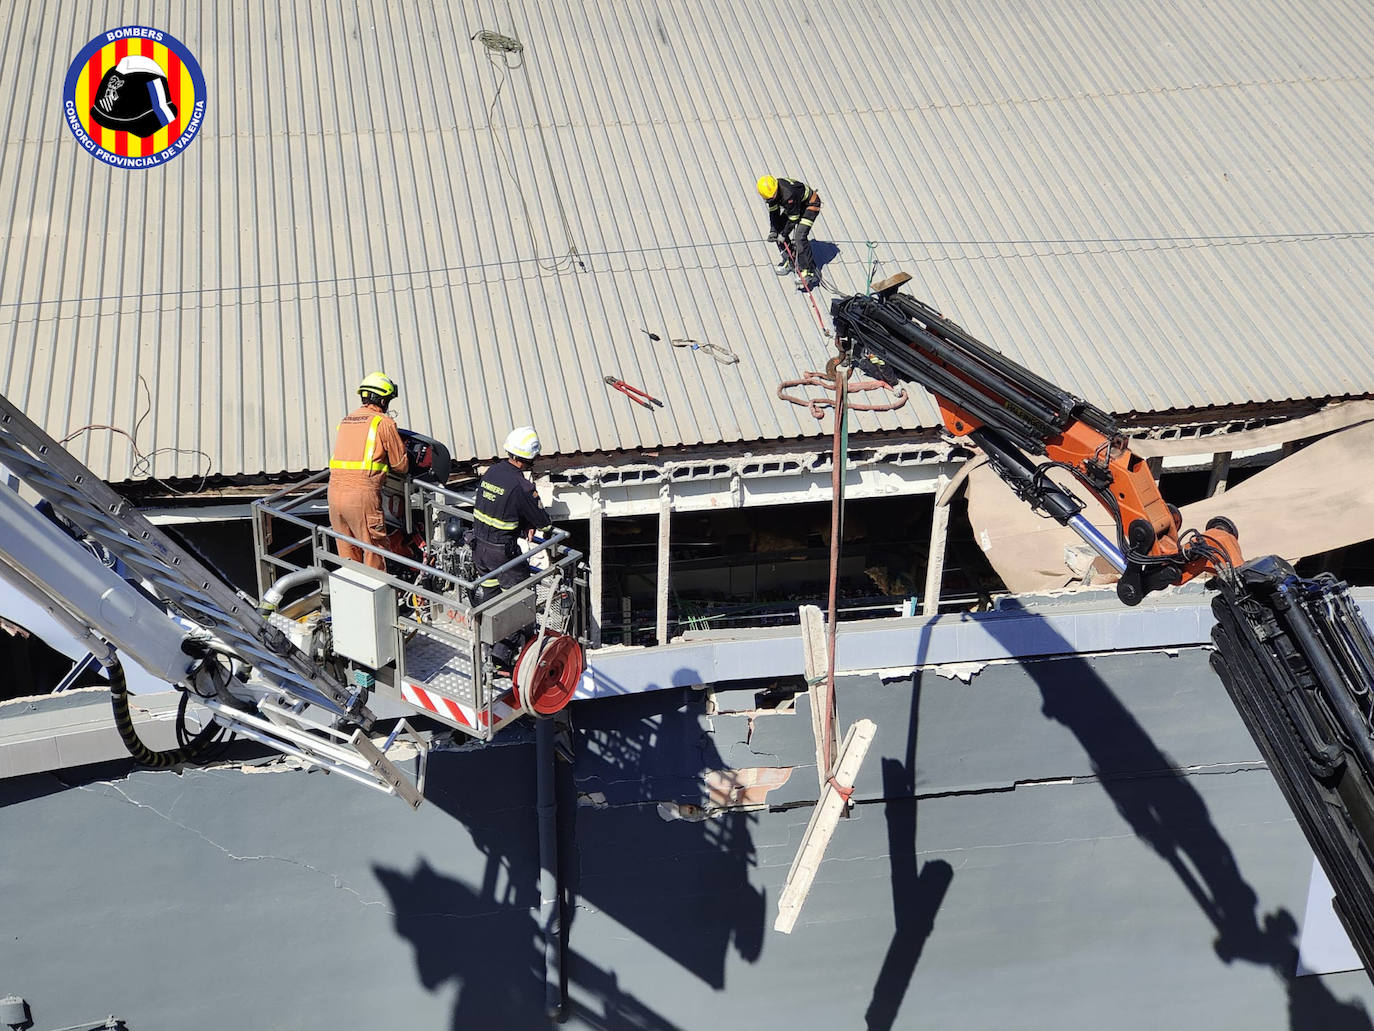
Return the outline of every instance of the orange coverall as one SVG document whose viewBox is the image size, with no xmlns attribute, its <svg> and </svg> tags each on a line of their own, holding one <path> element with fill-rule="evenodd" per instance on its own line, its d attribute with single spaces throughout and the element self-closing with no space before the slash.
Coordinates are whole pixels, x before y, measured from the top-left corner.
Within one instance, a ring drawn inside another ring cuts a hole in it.
<svg viewBox="0 0 1374 1031">
<path fill-rule="evenodd" d="M 343 419 L 339 425 L 330 466 L 328 494 L 331 527 L 336 532 L 357 538 L 374 547 L 396 550 L 389 539 L 380 503 L 383 481 L 388 471 L 404 475 L 408 470 L 408 457 L 394 420 L 375 405 L 363 405 Z M 341 556 L 380 570 L 385 570 L 385 561 L 381 555 L 339 540 L 337 546 Z"/>
</svg>

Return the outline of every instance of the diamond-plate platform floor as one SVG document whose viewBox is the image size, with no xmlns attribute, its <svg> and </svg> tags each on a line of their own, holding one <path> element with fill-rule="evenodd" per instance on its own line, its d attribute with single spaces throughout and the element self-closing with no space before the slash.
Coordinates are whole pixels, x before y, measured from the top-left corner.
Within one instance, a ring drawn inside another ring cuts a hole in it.
<svg viewBox="0 0 1374 1031">
<path fill-rule="evenodd" d="M 428 690 L 432 690 L 466 705 L 476 707 L 478 703 L 475 696 L 471 658 L 466 650 L 459 650 L 441 641 L 420 633 L 405 643 L 405 678 Z"/>
</svg>

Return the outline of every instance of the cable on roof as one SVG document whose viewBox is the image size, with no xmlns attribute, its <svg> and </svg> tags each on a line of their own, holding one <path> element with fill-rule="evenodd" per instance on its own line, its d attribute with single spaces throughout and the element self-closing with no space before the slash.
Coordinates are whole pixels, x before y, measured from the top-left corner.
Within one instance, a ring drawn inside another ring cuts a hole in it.
<svg viewBox="0 0 1374 1031">
<path fill-rule="evenodd" d="M 472 39 L 480 41 L 488 50 L 499 53 L 522 53 L 524 48 L 522 43 L 516 38 L 492 31 L 483 29 L 474 34 Z"/>
<path fill-rule="evenodd" d="M 568 250 L 557 260 L 547 263 L 538 257 L 539 247 L 524 190 L 518 175 L 509 126 L 505 126 L 505 150 L 507 158 L 507 175 L 515 186 L 537 265 L 554 273 L 573 270 L 574 265 L 587 272 L 586 265 L 579 252 L 563 201 L 562 194 L 555 181 L 555 174 L 544 130 L 536 113 L 533 119 L 544 155 L 560 222 L 569 244 Z M 513 81 L 512 71 L 524 67 L 524 45 L 518 38 L 480 28 L 470 39 L 481 43 L 487 50 L 497 88 L 488 109 L 487 126 L 500 164 L 501 148 L 493 122 L 493 115 L 505 86 Z M 516 99 L 517 115 L 521 106 Z M 538 191 L 541 197 L 545 191 Z"/>
<path fill-rule="evenodd" d="M 151 480 L 159 484 L 174 495 L 194 494 L 203 491 L 213 470 L 213 460 L 207 452 L 198 449 L 174 447 L 161 447 L 145 453 L 139 447 L 136 439 L 140 426 L 150 413 L 152 408 L 151 393 L 145 378 L 140 374 L 139 382 L 146 396 L 147 408 L 136 420 L 132 432 L 107 424 L 86 424 L 71 431 L 57 443 L 64 445 L 80 435 L 94 430 L 104 430 L 125 437 L 129 442 L 135 460 L 130 467 L 129 476 L 133 479 L 146 472 Z M 200 477 L 199 485 L 192 490 L 182 491 L 163 480 L 153 475 L 153 458 L 163 453 L 197 455 L 206 462 L 207 470 Z"/>
</svg>

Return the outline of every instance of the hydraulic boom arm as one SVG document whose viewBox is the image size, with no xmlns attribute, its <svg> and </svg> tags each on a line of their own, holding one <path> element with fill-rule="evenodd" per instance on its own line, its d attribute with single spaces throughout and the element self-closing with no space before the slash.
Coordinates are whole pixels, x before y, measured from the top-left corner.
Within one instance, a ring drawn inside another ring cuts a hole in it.
<svg viewBox="0 0 1374 1031">
<path fill-rule="evenodd" d="M 1149 592 L 1241 563 L 1235 529 L 1227 520 L 1213 520 L 1204 533 L 1182 532 L 1178 510 L 1164 501 L 1145 462 L 1130 449 L 1111 416 L 1007 359 L 916 299 L 893 292 L 839 298 L 831 307 L 837 335 L 855 365 L 884 382 L 914 381 L 933 393 L 947 431 L 978 446 L 1017 496 L 1077 533 L 1121 574 L 1117 591 L 1124 604 L 1135 605 Z M 1084 502 L 1049 476 L 1055 468 L 1068 472 L 1113 516 L 1117 529 L 1114 540 L 1106 537 L 1082 514 Z M 1038 465 L 1029 456 L 1043 457 Z"/>
<path fill-rule="evenodd" d="M 833 301 L 832 314 L 841 355 L 870 375 L 894 385 L 903 380 L 919 383 L 934 395 L 947 431 L 978 446 L 1020 499 L 1074 530 L 1121 572 L 1117 593 L 1125 604 L 1135 604 L 1148 592 L 1210 573 L 1215 590 L 1212 662 L 1331 882 L 1334 907 L 1366 969 L 1374 973 L 1374 638 L 1344 584 L 1328 574 L 1311 579 L 1299 577 L 1287 562 L 1271 555 L 1243 563 L 1234 526 L 1226 519 L 1211 520 L 1203 532 L 1182 531 L 1178 510 L 1164 501 L 1146 464 L 1130 450 L 1111 417 L 1006 358 L 921 302 L 895 292 L 905 277 L 890 288 Z M 1067 472 L 1111 513 L 1116 525 L 1115 539 L 1105 536 L 1082 515 L 1083 501 L 1049 477 L 1056 468 Z"/>
</svg>

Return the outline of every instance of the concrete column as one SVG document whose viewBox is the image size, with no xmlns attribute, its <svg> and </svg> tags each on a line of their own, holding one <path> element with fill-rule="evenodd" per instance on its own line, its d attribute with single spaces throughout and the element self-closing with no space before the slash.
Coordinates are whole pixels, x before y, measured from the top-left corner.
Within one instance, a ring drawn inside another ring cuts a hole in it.
<svg viewBox="0 0 1374 1031">
<path fill-rule="evenodd" d="M 657 565 L 656 640 L 661 644 L 668 642 L 669 559 L 671 511 L 671 497 L 669 485 L 665 482 L 660 486 L 659 507 L 659 523 Z"/>
<path fill-rule="evenodd" d="M 938 613 L 948 532 L 949 506 L 944 494 L 949 481 L 948 477 L 941 475 L 937 483 L 924 591 L 922 602 L 922 615 L 934 615 Z"/>
<path fill-rule="evenodd" d="M 603 573 L 603 508 L 599 483 L 593 489 L 589 514 L 589 553 L 587 559 L 589 566 L 590 618 L 589 633 L 592 647 L 599 647 L 602 642 L 604 578 Z"/>
<path fill-rule="evenodd" d="M 1210 497 L 1222 493 L 1226 490 L 1232 453 L 1228 451 L 1215 453 L 1213 459 L 1206 496 Z"/>
</svg>

